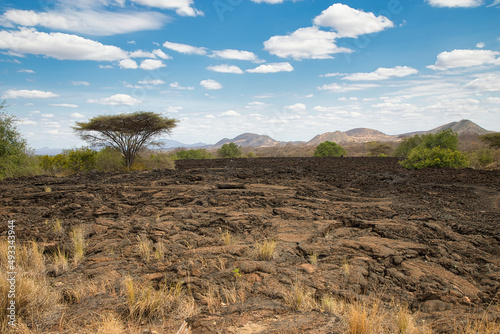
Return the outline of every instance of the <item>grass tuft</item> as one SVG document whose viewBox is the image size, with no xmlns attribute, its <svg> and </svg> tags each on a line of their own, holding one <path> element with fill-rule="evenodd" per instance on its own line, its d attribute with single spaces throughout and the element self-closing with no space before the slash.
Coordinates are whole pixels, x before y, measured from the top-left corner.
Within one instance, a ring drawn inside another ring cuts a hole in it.
<svg viewBox="0 0 500 334">
<path fill-rule="evenodd" d="M 85 245 L 84 232 L 82 227 L 75 227 L 70 233 L 70 237 L 72 241 L 73 247 L 73 258 L 75 265 L 78 265 L 84 257 L 85 253 Z"/>
<path fill-rule="evenodd" d="M 277 241 L 267 239 L 261 242 L 256 242 L 254 245 L 254 255 L 257 260 L 266 261 L 268 261 L 272 259 L 277 245 Z"/>
</svg>

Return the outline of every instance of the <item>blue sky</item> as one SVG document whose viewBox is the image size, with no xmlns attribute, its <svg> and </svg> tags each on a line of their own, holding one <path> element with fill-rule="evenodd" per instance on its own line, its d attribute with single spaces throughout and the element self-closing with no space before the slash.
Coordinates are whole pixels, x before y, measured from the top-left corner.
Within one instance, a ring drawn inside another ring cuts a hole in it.
<svg viewBox="0 0 500 334">
<path fill-rule="evenodd" d="M 490 130 L 500 130 L 500 0 L 355 0 L 343 2 L 320 0 L 69 0 L 28 1 L 3 0 L 0 5 L 0 99 L 8 101 L 8 112 L 17 116 L 19 129 L 32 147 L 72 148 L 84 145 L 72 132 L 71 127 L 77 121 L 84 121 L 101 114 L 114 114 L 144 110 L 159 112 L 181 121 L 169 138 L 186 143 L 202 142 L 213 143 L 224 137 L 231 138 L 245 132 L 269 135 L 279 141 L 308 140 L 320 133 L 362 127 L 372 128 L 391 134 L 430 129 L 452 121 L 469 119 Z"/>
</svg>

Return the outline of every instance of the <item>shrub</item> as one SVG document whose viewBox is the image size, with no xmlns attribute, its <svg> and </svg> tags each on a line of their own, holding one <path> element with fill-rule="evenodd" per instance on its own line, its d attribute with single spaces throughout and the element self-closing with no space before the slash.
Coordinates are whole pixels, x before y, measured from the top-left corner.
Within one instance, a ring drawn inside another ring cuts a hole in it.
<svg viewBox="0 0 500 334">
<path fill-rule="evenodd" d="M 315 151 L 314 154 L 315 157 L 338 157 L 342 156 L 346 154 L 346 150 L 341 146 L 333 142 L 327 141 L 325 141 L 317 146 Z"/>
<path fill-rule="evenodd" d="M 221 148 L 217 150 L 217 155 L 222 158 L 237 158 L 242 156 L 242 154 L 241 147 L 237 145 L 234 143 L 230 143 L 226 144 L 223 144 Z"/>
<path fill-rule="evenodd" d="M 214 158 L 213 154 L 212 154 L 205 149 L 192 149 L 188 150 L 182 150 L 176 153 L 176 158 L 179 159 L 212 159 Z"/>
<path fill-rule="evenodd" d="M 393 147 L 390 145 L 386 143 L 382 143 L 374 141 L 366 143 L 366 145 L 368 149 L 368 155 L 373 157 L 377 156 L 382 157 L 386 157 L 392 153 Z"/>
<path fill-rule="evenodd" d="M 431 149 L 427 148 L 414 148 L 408 158 L 399 163 L 406 168 L 415 169 L 419 169 L 431 167 L 440 168 L 446 167 L 451 168 L 463 168 L 468 167 L 468 161 L 466 155 L 460 152 L 449 149 L 444 149 L 439 147 L 435 147 Z"/>
<path fill-rule="evenodd" d="M 39 165 L 43 171 L 52 175 L 60 174 L 65 172 L 67 163 L 67 156 L 63 154 L 58 154 L 54 156 L 45 155 L 39 157 Z"/>
<path fill-rule="evenodd" d="M 439 132 L 435 134 L 431 134 L 417 135 L 404 139 L 396 149 L 393 156 L 408 158 L 410 155 L 413 149 L 418 148 L 416 147 L 431 149 L 436 147 L 440 147 L 444 149 L 450 149 L 454 151 L 458 149 L 458 135 L 451 130 L 447 129 Z"/>
<path fill-rule="evenodd" d="M 471 166 L 476 167 L 484 167 L 494 162 L 495 162 L 495 160 L 490 149 L 481 149 L 474 152 L 470 154 L 469 158 Z"/>
<path fill-rule="evenodd" d="M 65 167 L 70 171 L 74 173 L 87 172 L 94 170 L 96 167 L 96 163 L 97 151 L 87 148 L 80 148 L 78 149 L 66 150 L 62 152 L 67 156 Z"/>
<path fill-rule="evenodd" d="M 117 149 L 110 147 L 105 147 L 98 152 L 96 156 L 96 169 L 100 171 L 107 172 L 117 172 L 125 170 L 125 165 L 123 157 L 121 153 Z"/>
<path fill-rule="evenodd" d="M 484 142 L 485 142 L 492 148 L 500 148 L 500 132 L 498 132 L 496 133 L 488 134 L 480 136 L 480 139 Z"/>
</svg>

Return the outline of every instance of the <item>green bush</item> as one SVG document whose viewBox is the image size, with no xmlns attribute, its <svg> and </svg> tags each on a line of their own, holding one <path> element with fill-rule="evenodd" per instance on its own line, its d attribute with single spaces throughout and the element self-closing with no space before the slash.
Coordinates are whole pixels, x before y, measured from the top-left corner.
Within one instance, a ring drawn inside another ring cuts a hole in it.
<svg viewBox="0 0 500 334">
<path fill-rule="evenodd" d="M 120 172 L 125 169 L 125 165 L 124 161 L 123 156 L 116 148 L 109 147 L 105 147 L 98 152 L 96 156 L 96 169 L 100 171 L 107 172 Z"/>
<path fill-rule="evenodd" d="M 480 136 L 480 139 L 484 142 L 488 144 L 491 148 L 500 148 L 500 132 L 498 132 L 496 133 L 488 134 Z"/>
<path fill-rule="evenodd" d="M 489 149 L 484 148 L 470 153 L 469 157 L 470 165 L 474 167 L 484 167 L 494 162 L 495 162 L 495 158 L 494 158 L 491 150 Z"/>
<path fill-rule="evenodd" d="M 2 111 L 6 108 L 5 101 L 0 104 L 0 178 L 11 177 L 15 177 L 27 175 L 36 175 L 39 171 L 38 164 L 30 149 L 28 148 L 27 143 L 21 136 L 15 125 L 16 118 Z"/>
<path fill-rule="evenodd" d="M 242 156 L 242 154 L 241 147 L 237 145 L 234 143 L 230 143 L 226 144 L 223 144 L 221 148 L 217 150 L 217 155 L 222 158 L 237 158 Z"/>
<path fill-rule="evenodd" d="M 212 154 L 205 149 L 192 149 L 188 150 L 182 150 L 176 153 L 176 158 L 179 159 L 212 159 L 214 158 L 213 154 Z"/>
<path fill-rule="evenodd" d="M 463 168 L 468 167 L 468 160 L 465 154 L 455 150 L 440 147 L 428 148 L 422 148 L 418 147 L 413 149 L 408 158 L 400 162 L 403 167 L 411 169 L 419 169 L 432 167 L 435 168 Z"/>
<path fill-rule="evenodd" d="M 341 146 L 333 142 L 327 141 L 325 141 L 317 146 L 314 152 L 314 156 L 317 157 L 339 157 L 345 155 L 346 155 L 346 150 Z"/>
<path fill-rule="evenodd" d="M 390 145 L 386 143 L 376 142 L 377 141 L 374 141 L 366 143 L 366 145 L 368 149 L 368 155 L 373 157 L 377 156 L 381 156 L 386 157 L 391 154 L 392 150 L 393 152 L 393 147 Z"/>
<path fill-rule="evenodd" d="M 393 155 L 397 157 L 402 157 L 406 158 L 409 157 L 413 149 L 418 148 L 424 148 L 431 149 L 436 147 L 440 147 L 444 149 L 450 149 L 454 151 L 458 149 L 458 135 L 451 130 L 447 129 L 439 132 L 435 134 L 431 134 L 417 135 L 403 139 L 403 140 L 396 149 Z"/>
<path fill-rule="evenodd" d="M 78 149 L 66 150 L 62 152 L 67 156 L 65 168 L 74 173 L 87 172 L 95 170 L 96 166 L 97 151 L 87 148 L 80 148 Z"/>
<path fill-rule="evenodd" d="M 164 169 L 175 169 L 175 163 L 168 155 L 160 153 L 156 154 L 148 152 L 144 152 L 138 156 L 137 156 L 136 160 L 132 166 L 132 170 L 143 170 Z"/>
<path fill-rule="evenodd" d="M 39 164 L 44 173 L 48 173 L 52 175 L 62 174 L 65 172 L 67 163 L 67 156 L 63 154 L 58 154 L 54 156 L 45 155 L 39 157 Z"/>
</svg>

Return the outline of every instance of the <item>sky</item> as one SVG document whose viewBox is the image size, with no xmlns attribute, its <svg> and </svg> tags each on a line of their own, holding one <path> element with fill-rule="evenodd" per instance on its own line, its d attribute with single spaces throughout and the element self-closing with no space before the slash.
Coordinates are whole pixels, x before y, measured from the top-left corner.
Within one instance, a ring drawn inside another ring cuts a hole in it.
<svg viewBox="0 0 500 334">
<path fill-rule="evenodd" d="M 6 100 L 8 113 L 17 116 L 17 128 L 32 148 L 71 148 L 86 145 L 73 132 L 72 125 L 99 115 L 127 113 L 141 110 L 157 112 L 180 121 L 169 138 L 188 144 L 203 142 L 209 144 L 247 132 L 270 136 L 281 141 L 307 141 L 321 133 L 363 127 L 376 129 L 391 135 L 430 129 L 451 122 L 468 119 L 489 130 L 500 131 L 500 0 L 346 0 L 342 2 L 320 0 L 1 0 L 0 8 L 0 100 Z"/>
</svg>

